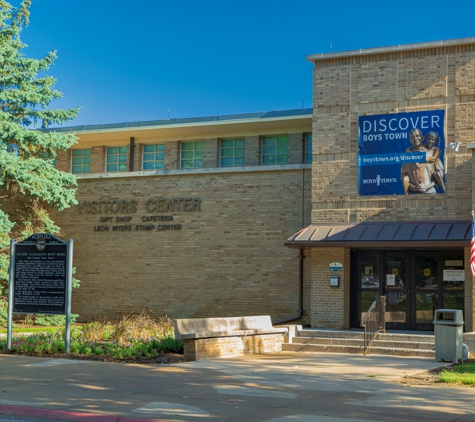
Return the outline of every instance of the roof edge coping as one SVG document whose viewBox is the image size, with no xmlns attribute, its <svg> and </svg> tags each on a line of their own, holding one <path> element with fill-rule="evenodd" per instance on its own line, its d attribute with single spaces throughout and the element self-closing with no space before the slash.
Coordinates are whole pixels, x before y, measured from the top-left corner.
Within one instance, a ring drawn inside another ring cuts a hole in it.
<svg viewBox="0 0 475 422">
<path fill-rule="evenodd" d="M 186 118 L 174 118 L 157 120 L 128 122 L 105 124 L 72 126 L 68 127 L 56 127 L 43 130 L 46 132 L 54 132 L 92 133 L 101 132 L 136 130 L 147 130 L 163 128 L 182 127 L 227 124 L 238 124 L 271 120 L 289 120 L 302 118 L 306 117 L 311 118 L 313 115 L 313 108 L 303 108 L 299 109 L 277 110 L 266 112 L 239 114 L 222 115 Z"/>
<path fill-rule="evenodd" d="M 475 44 L 475 37 L 468 37 L 462 38 L 427 42 L 395 45 L 391 46 L 369 48 L 354 50 L 350 50 L 338 52 L 312 54 L 306 56 L 307 60 L 313 62 L 337 58 L 346 57 L 369 55 L 401 51 L 405 51 L 443 47 L 468 44 Z"/>
</svg>

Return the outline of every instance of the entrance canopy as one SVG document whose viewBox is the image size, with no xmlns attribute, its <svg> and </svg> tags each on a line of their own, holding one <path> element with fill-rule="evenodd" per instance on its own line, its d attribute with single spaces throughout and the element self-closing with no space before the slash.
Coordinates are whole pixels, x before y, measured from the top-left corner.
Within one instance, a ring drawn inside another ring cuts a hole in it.
<svg viewBox="0 0 475 422">
<path fill-rule="evenodd" d="M 290 247 L 373 247 L 399 247 L 403 248 L 422 247 L 460 247 L 469 246 L 471 239 L 471 220 L 440 220 L 438 221 L 425 222 L 409 221 L 386 222 L 336 223 L 315 223 L 301 230 L 289 238 L 285 244 Z"/>
</svg>

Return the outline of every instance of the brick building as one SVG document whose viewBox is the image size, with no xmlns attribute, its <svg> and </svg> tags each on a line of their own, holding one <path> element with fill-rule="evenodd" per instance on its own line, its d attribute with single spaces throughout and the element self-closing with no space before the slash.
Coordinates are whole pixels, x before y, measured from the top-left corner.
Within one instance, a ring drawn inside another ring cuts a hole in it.
<svg viewBox="0 0 475 422">
<path fill-rule="evenodd" d="M 474 207 L 472 153 L 475 148 L 475 38 L 471 38 L 307 56 L 314 65 L 313 109 L 269 113 L 67 128 L 80 138 L 73 150 L 58 155 L 57 168 L 79 175 L 78 206 L 57 214 L 55 220 L 62 227 L 61 237 L 75 239 L 74 263 L 82 287 L 73 293 L 73 309 L 83 320 L 121 315 L 146 309 L 175 318 L 270 314 L 274 321 L 299 317 L 301 323 L 317 327 L 342 328 L 356 327 L 376 296 L 385 294 L 388 328 L 432 330 L 434 308 L 464 309 L 465 330 L 474 331 L 474 292 L 470 267 L 471 211 Z"/>
<path fill-rule="evenodd" d="M 474 292 L 470 264 L 471 213 L 474 208 L 472 152 L 475 147 L 475 38 L 470 38 L 307 56 L 314 65 L 313 88 L 314 92 L 312 190 L 312 224 L 291 238 L 287 245 L 307 249 L 304 254 L 311 260 L 311 295 L 310 322 L 313 327 L 356 328 L 375 297 L 386 294 L 387 327 L 398 329 L 433 329 L 434 308 L 464 309 L 465 330 L 474 330 Z M 431 137 L 438 142 L 436 149 L 428 144 Z M 330 285 L 331 275 L 339 276 L 334 283 Z"/>
<path fill-rule="evenodd" d="M 59 153 L 56 166 L 60 169 L 78 175 L 78 205 L 55 215 L 54 219 L 61 228 L 61 238 L 74 238 L 74 264 L 81 287 L 73 292 L 72 310 L 83 320 L 105 317 L 110 318 L 148 310 L 158 316 L 167 315 L 173 318 L 270 314 L 275 319 L 297 316 L 300 308 L 299 252 L 283 245 L 289 235 L 310 223 L 312 109 L 192 119 L 165 120 L 117 125 L 105 125 L 64 128 L 77 134 L 78 142 L 72 150 Z"/>
</svg>

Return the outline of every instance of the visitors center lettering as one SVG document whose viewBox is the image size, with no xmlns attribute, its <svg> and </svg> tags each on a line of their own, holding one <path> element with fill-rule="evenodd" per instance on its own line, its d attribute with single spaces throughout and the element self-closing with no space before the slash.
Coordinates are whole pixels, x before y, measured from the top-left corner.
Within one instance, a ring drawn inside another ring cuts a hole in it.
<svg viewBox="0 0 475 422">
<path fill-rule="evenodd" d="M 358 189 L 359 195 L 387 195 L 438 194 L 446 192 L 445 181 L 445 168 L 444 159 L 445 147 L 444 124 L 445 110 L 431 110 L 418 112 L 365 116 L 359 116 L 358 155 Z"/>
<path fill-rule="evenodd" d="M 123 199 L 81 201 L 78 206 L 80 214 L 87 215 L 98 215 L 97 225 L 94 226 L 94 231 L 99 232 L 149 232 L 156 231 L 161 232 L 182 230 L 182 225 L 175 220 L 177 216 L 160 214 L 173 212 L 177 213 L 186 212 L 197 212 L 201 211 L 201 198 L 197 197 L 185 197 L 165 198 L 162 197 L 158 198 L 151 198 L 144 201 Z"/>
</svg>

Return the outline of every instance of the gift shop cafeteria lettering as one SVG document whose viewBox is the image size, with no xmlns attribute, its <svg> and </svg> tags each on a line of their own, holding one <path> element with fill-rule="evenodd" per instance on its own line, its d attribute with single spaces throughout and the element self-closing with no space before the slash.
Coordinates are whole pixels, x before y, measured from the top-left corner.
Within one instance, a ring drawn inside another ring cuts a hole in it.
<svg viewBox="0 0 475 422">
<path fill-rule="evenodd" d="M 82 201 L 78 204 L 80 214 L 99 214 L 103 215 L 99 219 L 99 223 L 110 223 L 94 226 L 94 231 L 103 232 L 109 232 L 114 231 L 118 232 L 145 231 L 169 231 L 182 230 L 182 224 L 169 224 L 174 221 L 173 215 L 142 215 L 140 219 L 142 223 L 156 222 L 161 224 L 129 224 L 135 217 L 131 215 L 121 216 L 110 216 L 110 214 L 134 214 L 141 208 L 138 201 L 134 199 L 130 200 L 104 200 Z M 179 198 L 155 198 L 149 199 L 142 204 L 146 212 L 192 212 L 201 211 L 201 198 L 197 197 L 181 197 Z M 114 223 L 126 223 L 124 224 L 114 225 Z"/>
</svg>

